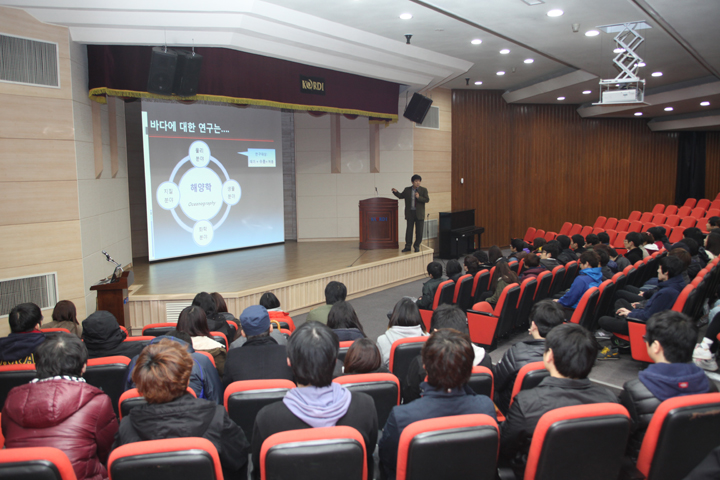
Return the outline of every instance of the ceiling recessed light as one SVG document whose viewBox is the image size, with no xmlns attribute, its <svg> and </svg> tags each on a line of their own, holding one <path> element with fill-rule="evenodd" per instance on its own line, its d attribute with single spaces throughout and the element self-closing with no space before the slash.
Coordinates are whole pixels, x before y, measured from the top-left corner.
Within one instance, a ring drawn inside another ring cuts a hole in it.
<svg viewBox="0 0 720 480">
<path fill-rule="evenodd" d="M 661 72 L 654 72 L 650 75 L 654 77 L 659 77 L 663 75 L 663 73 Z"/>
<path fill-rule="evenodd" d="M 593 92 L 590 90 L 585 90 L 581 93 L 586 94 L 590 94 Z"/>
<path fill-rule="evenodd" d="M 404 13 L 399 15 L 399 18 L 404 20 L 408 20 L 413 18 L 413 15 L 409 13 Z"/>
<path fill-rule="evenodd" d="M 700 106 L 709 106 L 710 104 L 710 102 L 708 101 L 704 101 L 700 103 Z"/>
<path fill-rule="evenodd" d="M 496 74 L 499 76 L 505 75 L 505 72 L 503 71 L 498 71 Z"/>
<path fill-rule="evenodd" d="M 645 62 L 640 62 L 636 65 L 639 67 L 644 67 L 646 66 Z"/>
<path fill-rule="evenodd" d="M 634 115 L 637 116 L 642 116 L 643 114 L 643 112 L 635 112 Z"/>
<path fill-rule="evenodd" d="M 477 81 L 473 83 L 476 85 L 482 85 L 483 82 L 481 81 Z"/>
<path fill-rule="evenodd" d="M 530 58 L 524 60 L 524 63 L 528 64 L 532 64 L 534 61 L 534 59 Z"/>
<path fill-rule="evenodd" d="M 586 32 L 585 31 L 585 36 L 592 37 L 599 35 L 600 32 L 597 30 L 590 30 Z"/>
<path fill-rule="evenodd" d="M 498 53 L 503 54 L 509 54 L 510 52 L 510 50 L 508 49 L 503 49 Z"/>
<path fill-rule="evenodd" d="M 558 17 L 563 15 L 564 14 L 563 10 L 559 9 L 554 9 L 547 12 L 547 16 L 552 17 Z"/>
<path fill-rule="evenodd" d="M 672 107 L 666 107 L 665 106 L 664 111 L 670 112 L 668 111 L 672 111 L 675 109 Z"/>
<path fill-rule="evenodd" d="M 565 100 L 565 97 L 564 96 L 560 96 L 562 97 L 557 97 L 558 102 L 559 101 L 561 101 Z"/>
<path fill-rule="evenodd" d="M 471 39 L 471 44 L 476 45 L 478 45 L 482 43 L 482 40 L 480 39 L 473 39 L 472 41 Z"/>
</svg>

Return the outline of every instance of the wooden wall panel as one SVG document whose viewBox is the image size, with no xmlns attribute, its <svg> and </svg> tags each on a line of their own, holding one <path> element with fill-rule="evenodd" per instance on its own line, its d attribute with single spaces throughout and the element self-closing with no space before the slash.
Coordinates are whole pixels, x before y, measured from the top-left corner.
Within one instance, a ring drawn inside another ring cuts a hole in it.
<svg viewBox="0 0 720 480">
<path fill-rule="evenodd" d="M 6 89 L 4 85 L 0 91 L 0 103 L 3 107 L 3 115 L 0 115 L 0 137 L 15 139 L 53 139 L 74 140 L 72 100 L 68 99 L 45 98 L 39 97 L 3 94 Z M 37 92 L 40 87 L 29 87 L 24 87 L 29 91 Z M 42 89 L 43 91 L 52 89 Z"/>
<path fill-rule="evenodd" d="M 36 265 L 69 260 L 82 259 L 81 240 L 79 220 L 72 221 L 0 226 L 0 238 L 2 238 L 4 254 L 0 256 L 0 269 L 6 268 Z"/>
<path fill-rule="evenodd" d="M 705 194 L 708 199 L 714 199 L 720 191 L 720 132 L 707 132 L 706 137 L 706 177 Z"/>
<path fill-rule="evenodd" d="M 452 111 L 452 209 L 476 208 L 476 224 L 486 227 L 482 246 L 507 245 L 511 237 L 521 237 L 529 226 L 557 232 L 565 221 L 591 226 L 599 215 L 624 218 L 633 210 L 649 210 L 657 203 L 670 204 L 674 202 L 677 152 L 677 133 L 652 133 L 641 119 L 581 119 L 572 105 L 509 105 L 501 98 L 502 92 L 453 90 Z"/>
<path fill-rule="evenodd" d="M 53 222 L 79 219 L 78 200 L 78 190 L 77 181 L 6 182 L 0 181 L 0 225 L 10 225 L 40 223 Z M 24 199 L 20 203 L 16 200 L 20 198 Z"/>
<path fill-rule="evenodd" d="M 45 180 L 56 181 L 66 180 L 75 181 L 77 177 L 76 168 L 75 149 L 74 142 L 67 140 L 47 140 L 42 142 L 28 139 L 0 139 L 0 151 L 5 155 L 11 151 L 11 160 L 5 159 L 0 162 L 0 181 L 7 182 L 41 181 Z"/>
</svg>

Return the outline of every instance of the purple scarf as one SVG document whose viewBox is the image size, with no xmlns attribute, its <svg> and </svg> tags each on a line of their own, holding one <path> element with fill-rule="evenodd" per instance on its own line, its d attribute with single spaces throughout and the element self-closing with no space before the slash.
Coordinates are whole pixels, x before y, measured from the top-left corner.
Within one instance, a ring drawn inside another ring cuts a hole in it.
<svg viewBox="0 0 720 480">
<path fill-rule="evenodd" d="M 309 425 L 314 428 L 335 426 L 338 420 L 346 414 L 349 408 L 352 398 L 349 391 L 337 383 L 333 383 L 326 387 L 315 387 L 311 386 L 292 389 L 285 395 L 283 402 L 293 414 Z"/>
</svg>

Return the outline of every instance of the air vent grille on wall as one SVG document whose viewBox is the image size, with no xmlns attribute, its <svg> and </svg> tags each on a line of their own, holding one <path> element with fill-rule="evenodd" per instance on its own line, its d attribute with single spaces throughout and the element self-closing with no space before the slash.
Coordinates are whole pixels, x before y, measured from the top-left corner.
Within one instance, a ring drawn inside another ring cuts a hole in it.
<svg viewBox="0 0 720 480">
<path fill-rule="evenodd" d="M 58 52 L 58 44 L 0 34 L 0 81 L 47 87 L 59 87 Z"/>
<path fill-rule="evenodd" d="M 58 295 L 56 277 L 56 273 L 51 273 L 37 276 L 2 280 L 0 282 L 0 315 L 8 315 L 15 306 L 22 303 L 36 303 L 41 309 L 54 307 L 58 300 Z"/>
<path fill-rule="evenodd" d="M 422 123 L 420 124 L 416 124 L 416 127 L 423 128 L 435 129 L 439 129 L 439 107 L 435 106 L 431 106 L 428 111 Z"/>
<path fill-rule="evenodd" d="M 438 219 L 432 219 L 425 222 L 425 235 L 424 233 L 425 238 L 430 239 L 437 238 L 438 234 Z"/>
<path fill-rule="evenodd" d="M 166 306 L 166 322 L 171 323 L 177 323 L 179 315 L 183 309 L 191 305 L 192 302 L 182 302 L 172 303 L 168 302 L 165 306 Z"/>
</svg>

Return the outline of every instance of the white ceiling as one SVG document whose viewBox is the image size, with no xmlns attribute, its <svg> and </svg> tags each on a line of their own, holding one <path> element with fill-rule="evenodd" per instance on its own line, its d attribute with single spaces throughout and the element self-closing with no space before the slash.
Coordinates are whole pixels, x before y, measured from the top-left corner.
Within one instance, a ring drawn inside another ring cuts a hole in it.
<svg viewBox="0 0 720 480">
<path fill-rule="evenodd" d="M 505 90 L 505 100 L 512 103 L 575 103 L 582 117 L 631 117 L 640 110 L 652 130 L 720 130 L 720 2 L 716 0 L 550 0 L 530 7 L 521 0 L 393 0 L 207 0 L 201 3 L 184 0 L 165 1 L 107 0 L 101 2 L 62 0 L 0 0 L 0 4 L 21 7 L 41 21 L 68 26 L 74 41 L 87 44 L 188 45 L 225 47 L 406 84 L 412 91 L 424 91 L 436 87 Z M 647 65 L 639 75 L 646 80 L 646 106 L 591 106 L 599 99 L 598 82 L 601 78 L 613 78 L 618 74 L 613 64 L 613 33 L 588 38 L 583 33 L 597 26 L 644 19 L 653 28 L 640 31 L 646 40 L 637 51 Z M 563 16 L 551 18 L 545 14 L 556 7 L 565 11 Z M 400 20 L 400 13 L 412 13 L 412 20 Z M 405 34 L 412 34 L 411 46 L 405 44 Z M 469 43 L 474 37 L 483 40 L 479 46 Z M 654 71 L 663 71 L 663 77 L 650 77 Z M 578 34 L 571 31 L 574 23 L 580 24 Z M 511 50 L 506 56 L 498 53 L 503 47 Z M 700 107 L 700 101 L 711 101 L 709 107 Z M 535 61 L 530 65 L 522 62 L 529 57 Z"/>
</svg>

